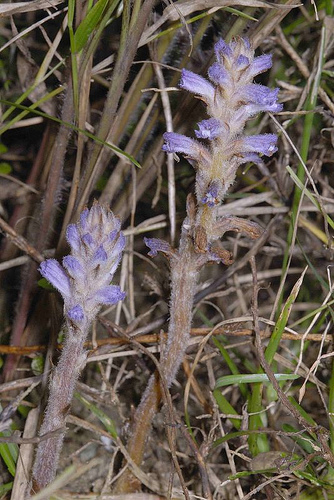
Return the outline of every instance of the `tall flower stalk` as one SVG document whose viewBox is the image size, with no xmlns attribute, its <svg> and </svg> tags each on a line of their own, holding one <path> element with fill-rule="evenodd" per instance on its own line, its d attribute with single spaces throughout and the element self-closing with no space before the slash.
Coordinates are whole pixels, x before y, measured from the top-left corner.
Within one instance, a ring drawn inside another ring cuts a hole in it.
<svg viewBox="0 0 334 500">
<path fill-rule="evenodd" d="M 259 226 L 246 220 L 230 216 L 218 217 L 218 208 L 234 181 L 239 165 L 249 162 L 260 164 L 263 156 L 271 156 L 276 150 L 277 136 L 273 134 L 247 136 L 243 133 L 247 120 L 264 111 L 275 113 L 282 109 L 282 105 L 277 103 L 278 89 L 270 89 L 253 81 L 254 77 L 270 68 L 272 64 L 271 55 L 254 56 L 254 51 L 247 40 L 239 38 L 229 43 L 219 40 L 215 46 L 216 61 L 208 70 L 209 80 L 188 70 L 183 69 L 179 87 L 190 92 L 205 103 L 209 118 L 201 121 L 195 131 L 196 139 L 172 132 L 165 133 L 163 150 L 171 154 L 182 153 L 196 169 L 196 196 L 188 196 L 187 216 L 182 226 L 179 248 L 174 250 L 164 241 L 152 238 L 145 239 L 152 257 L 159 251 L 167 255 L 170 263 L 171 277 L 170 317 L 167 344 L 161 356 L 161 372 L 168 387 L 173 382 L 183 359 L 189 340 L 193 302 L 198 275 L 204 264 L 211 261 L 231 264 L 231 254 L 222 247 L 220 240 L 226 231 L 241 232 L 252 238 L 257 238 L 261 233 Z M 159 378 L 156 374 L 151 377 L 135 416 L 135 420 L 128 444 L 128 452 L 133 462 L 138 466 L 142 461 L 147 437 L 153 418 L 159 407 L 161 396 Z M 128 468 L 116 483 L 115 492 L 122 493 L 134 491 L 140 485 Z"/>
<path fill-rule="evenodd" d="M 85 209 L 81 214 L 79 222 L 68 226 L 66 236 L 71 249 L 71 254 L 64 257 L 61 265 L 54 259 L 45 260 L 40 267 L 40 272 L 61 294 L 64 300 L 64 313 L 66 325 L 64 346 L 58 363 L 51 377 L 48 405 L 40 431 L 40 436 L 55 431 L 59 431 L 56 435 L 39 443 L 33 471 L 33 489 L 38 490 L 46 486 L 54 479 L 65 433 L 66 418 L 70 409 L 76 382 L 86 359 L 86 353 L 84 346 L 91 324 L 102 305 L 113 305 L 126 296 L 117 285 L 109 285 L 120 261 L 126 238 L 120 230 L 120 221 L 108 210 L 95 203 L 91 209 Z"/>
</svg>

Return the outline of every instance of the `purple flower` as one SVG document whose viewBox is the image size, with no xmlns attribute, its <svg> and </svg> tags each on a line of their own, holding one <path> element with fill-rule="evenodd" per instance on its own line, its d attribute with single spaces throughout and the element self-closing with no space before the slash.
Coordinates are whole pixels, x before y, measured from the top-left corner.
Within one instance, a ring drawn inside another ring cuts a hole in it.
<svg viewBox="0 0 334 500">
<path fill-rule="evenodd" d="M 216 119 L 212 118 L 211 119 L 205 120 L 202 121 L 198 123 L 199 130 L 195 130 L 195 134 L 197 138 L 206 139 L 207 139 L 211 140 L 216 138 L 226 129 L 220 121 Z"/>
<path fill-rule="evenodd" d="M 114 304 L 126 296 L 117 285 L 109 285 L 120 261 L 125 244 L 125 237 L 120 231 L 120 223 L 109 210 L 105 209 L 96 202 L 90 210 L 86 209 L 82 212 L 78 223 L 69 225 L 66 233 L 67 239 L 71 247 L 71 254 L 63 257 L 63 268 L 55 259 L 50 259 L 42 263 L 40 267 L 41 274 L 46 278 L 59 290 L 63 297 L 66 314 L 71 321 L 78 323 L 85 321 L 79 328 L 86 328 L 96 315 L 100 304 Z"/>
<path fill-rule="evenodd" d="M 63 265 L 66 269 L 68 273 L 71 277 L 75 279 L 82 278 L 84 274 L 84 272 L 82 266 L 78 260 L 78 259 L 70 255 L 63 257 Z"/>
<path fill-rule="evenodd" d="M 68 311 L 67 310 L 67 315 L 70 319 L 71 320 L 75 322 L 82 322 L 85 316 L 82 307 L 79 305 L 77 305 L 73 307 Z"/>
<path fill-rule="evenodd" d="M 204 98 L 209 101 L 213 101 L 215 89 L 205 78 L 190 71 L 183 68 L 181 79 L 179 85 L 181 88 L 189 91 Z"/>
<path fill-rule="evenodd" d="M 240 55 L 236 60 L 236 61 L 235 65 L 238 70 L 243 70 L 247 67 L 248 67 L 250 63 L 249 58 L 243 55 Z"/>
<path fill-rule="evenodd" d="M 219 202 L 218 196 L 219 192 L 219 187 L 218 182 L 214 181 L 210 183 L 210 185 L 204 196 L 201 200 L 202 203 L 210 207 L 212 207 L 218 204 Z"/>
<path fill-rule="evenodd" d="M 92 247 L 94 243 L 94 240 L 91 234 L 89 233 L 87 233 L 82 236 L 82 242 L 88 247 Z"/>
<path fill-rule="evenodd" d="M 165 151 L 169 153 L 182 153 L 191 158 L 197 160 L 205 159 L 210 162 L 210 155 L 208 150 L 201 144 L 195 140 L 178 133 L 171 132 L 167 132 L 163 134 L 165 142 L 162 148 Z"/>
<path fill-rule="evenodd" d="M 223 39 L 220 39 L 215 45 L 214 50 L 215 48 L 216 57 L 218 61 L 223 61 L 225 57 L 226 58 L 231 59 L 233 54 L 233 47 L 234 49 L 233 43 L 231 44 L 226 43 Z"/>
<path fill-rule="evenodd" d="M 245 153 L 241 156 L 238 156 L 237 163 L 238 161 L 238 165 L 240 165 L 246 163 L 251 162 L 257 165 L 262 165 L 263 163 L 262 159 L 260 158 L 258 154 L 254 153 Z"/>
<path fill-rule="evenodd" d="M 71 293 L 70 284 L 70 280 L 68 276 L 62 267 L 57 260 L 53 259 L 48 259 L 40 264 L 39 270 L 42 276 L 48 280 L 64 297 L 69 297 Z"/>
<path fill-rule="evenodd" d="M 104 245 L 100 245 L 94 253 L 93 257 L 93 261 L 95 262 L 106 261 L 108 257 L 108 256 L 103 246 Z"/>
<path fill-rule="evenodd" d="M 89 209 L 85 208 L 87 209 L 82 210 L 84 211 L 80 214 L 80 224 L 82 229 L 86 229 L 87 227 L 87 221 L 89 214 Z"/>
<path fill-rule="evenodd" d="M 238 145 L 237 146 L 241 153 L 260 153 L 270 157 L 273 154 L 277 151 L 276 142 L 277 144 L 277 135 L 273 134 L 262 134 L 260 135 L 255 135 L 243 138 L 237 141 Z"/>
<path fill-rule="evenodd" d="M 270 69 L 272 65 L 272 55 L 270 54 L 265 54 L 267 55 L 262 55 L 254 58 L 249 68 L 248 73 L 250 77 L 253 77 Z"/>
<path fill-rule="evenodd" d="M 161 239 L 155 238 L 148 238 L 144 237 L 144 241 L 146 245 L 150 250 L 151 251 L 147 254 L 153 257 L 157 256 L 158 252 L 162 252 L 167 254 L 171 253 L 172 250 L 170 244 L 165 241 Z"/>
<path fill-rule="evenodd" d="M 121 291 L 120 286 L 111 285 L 99 290 L 98 290 L 94 297 L 94 301 L 95 300 L 99 303 L 107 305 L 113 305 L 120 301 L 124 299 L 126 295 L 125 292 Z"/>
<path fill-rule="evenodd" d="M 209 67 L 208 71 L 208 75 L 211 81 L 217 85 L 223 86 L 228 85 L 231 80 L 231 77 L 228 71 L 220 64 L 216 62 L 213 65 Z"/>
<path fill-rule="evenodd" d="M 66 233 L 66 237 L 67 241 L 71 247 L 75 250 L 78 250 L 80 245 L 80 238 L 78 229 L 76 225 L 74 224 L 70 224 L 67 228 Z"/>
<path fill-rule="evenodd" d="M 258 104 L 264 106 L 271 106 L 275 105 L 278 97 L 279 88 L 273 89 L 269 89 L 268 87 L 258 84 L 250 84 L 243 87 L 240 92 L 240 97 L 245 100 L 249 103 L 253 103 Z"/>
</svg>

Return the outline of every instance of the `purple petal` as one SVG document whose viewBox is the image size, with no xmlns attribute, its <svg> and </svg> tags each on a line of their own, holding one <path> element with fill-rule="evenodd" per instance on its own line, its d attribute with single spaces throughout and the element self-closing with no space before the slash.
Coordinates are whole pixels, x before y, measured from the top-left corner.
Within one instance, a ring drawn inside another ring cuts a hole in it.
<svg viewBox="0 0 334 500">
<path fill-rule="evenodd" d="M 79 305 L 77 305 L 73 307 L 68 311 L 67 310 L 67 315 L 71 320 L 75 322 L 79 322 L 83 321 L 84 317 L 84 312 L 81 306 Z"/>
<path fill-rule="evenodd" d="M 217 60 L 221 60 L 225 58 L 231 58 L 233 54 L 234 44 L 232 44 L 234 43 L 228 44 L 222 39 L 220 39 L 215 45 L 214 49 L 216 54 Z"/>
<path fill-rule="evenodd" d="M 258 104 L 248 104 L 239 108 L 234 115 L 233 119 L 232 128 L 236 124 L 241 124 L 239 123 L 244 122 L 251 117 L 261 112 L 267 111 L 270 112 L 275 113 L 279 112 L 283 109 L 283 105 L 279 103 L 275 103 L 266 105 Z"/>
<path fill-rule="evenodd" d="M 270 54 L 266 54 L 254 58 L 249 68 L 249 75 L 253 77 L 268 70 L 272 65 L 272 55 Z"/>
<path fill-rule="evenodd" d="M 108 258 L 108 256 L 103 246 L 104 245 L 100 245 L 94 253 L 93 257 L 93 261 L 96 262 L 105 262 Z"/>
<path fill-rule="evenodd" d="M 114 241 L 116 238 L 119 232 L 117 229 L 115 229 L 109 233 L 108 239 L 110 243 Z"/>
<path fill-rule="evenodd" d="M 144 242 L 146 245 L 150 250 L 151 251 L 147 254 L 153 257 L 157 255 L 159 251 L 167 254 L 171 252 L 171 246 L 164 240 L 163 240 L 156 238 L 148 238 L 144 237 Z"/>
<path fill-rule="evenodd" d="M 199 131 L 195 130 L 195 134 L 197 138 L 207 139 L 211 140 L 214 139 L 219 136 L 222 132 L 226 130 L 226 128 L 219 120 L 212 118 L 211 119 L 205 120 L 202 121 L 198 123 Z"/>
<path fill-rule="evenodd" d="M 39 270 L 42 276 L 48 280 L 62 295 L 65 299 L 69 297 L 71 293 L 70 286 L 70 280 L 68 276 L 63 268 L 56 259 L 48 259 L 40 264 Z"/>
<path fill-rule="evenodd" d="M 228 71 L 220 64 L 216 62 L 211 66 L 209 67 L 208 71 L 208 75 L 211 81 L 217 85 L 223 86 L 228 85 L 231 79 L 231 77 Z"/>
<path fill-rule="evenodd" d="M 124 232 L 120 232 L 119 235 L 119 237 L 114 249 L 113 248 L 113 253 L 115 254 L 119 254 L 124 250 L 126 243 L 126 238 L 123 233 Z"/>
<path fill-rule="evenodd" d="M 83 269 L 79 261 L 74 257 L 70 255 L 63 257 L 63 265 L 66 269 L 72 278 L 79 278 L 83 276 Z"/>
<path fill-rule="evenodd" d="M 198 161 L 205 159 L 206 161 L 210 161 L 210 154 L 208 150 L 201 144 L 195 140 L 180 134 L 172 132 L 167 132 L 163 134 L 165 142 L 162 148 L 165 151 L 169 153 L 182 153 L 189 157 Z"/>
<path fill-rule="evenodd" d="M 273 134 L 261 134 L 259 135 L 254 135 L 249 137 L 245 137 L 239 141 L 238 148 L 240 148 L 240 152 L 250 153 L 253 152 L 257 153 L 261 153 L 267 156 L 270 156 L 277 151 L 276 142 L 277 144 L 277 135 Z"/>
<path fill-rule="evenodd" d="M 239 55 L 235 63 L 236 67 L 238 70 L 242 70 L 246 68 L 250 63 L 249 58 L 241 54 L 242 55 Z"/>
<path fill-rule="evenodd" d="M 270 89 L 265 86 L 257 84 L 250 84 L 245 86 L 244 86 L 240 94 L 242 98 L 247 100 L 250 103 L 254 103 L 259 104 L 265 106 L 270 106 L 275 105 L 278 97 L 279 88 L 274 89 Z"/>
<path fill-rule="evenodd" d="M 112 305 L 124 299 L 126 295 L 126 293 L 121 290 L 119 286 L 111 285 L 100 290 L 95 294 L 94 299 L 96 299 L 98 303 L 104 304 L 107 305 Z"/>
<path fill-rule="evenodd" d="M 201 200 L 201 202 L 209 207 L 213 207 L 219 203 L 218 194 L 219 196 L 219 185 L 214 180 L 210 185 L 205 195 Z"/>
<path fill-rule="evenodd" d="M 94 241 L 93 236 L 92 238 L 91 234 L 87 233 L 84 236 L 83 234 L 82 240 L 85 244 L 86 246 L 91 247 L 93 245 Z"/>
<path fill-rule="evenodd" d="M 79 251 L 80 247 L 80 237 L 78 229 L 76 224 L 71 224 L 67 226 L 66 234 L 66 238 L 69 244 L 74 251 Z"/>
<path fill-rule="evenodd" d="M 251 49 L 251 45 L 249 40 L 246 36 L 245 38 L 242 38 L 241 41 L 243 42 L 246 49 L 246 50 L 250 50 Z"/>
<path fill-rule="evenodd" d="M 255 153 L 245 153 L 241 155 L 236 159 L 238 165 L 242 165 L 242 164 L 250 162 L 255 164 L 258 165 L 263 165 L 263 162 L 259 155 Z"/>
<path fill-rule="evenodd" d="M 183 68 L 179 86 L 183 89 L 187 90 L 195 94 L 202 96 L 208 100 L 213 101 L 215 89 L 206 79 L 201 76 L 194 73 Z"/>
<path fill-rule="evenodd" d="M 87 219 L 89 215 L 89 208 L 88 210 L 87 208 L 83 210 L 80 215 L 80 223 L 82 228 L 85 229 L 87 228 Z"/>
</svg>

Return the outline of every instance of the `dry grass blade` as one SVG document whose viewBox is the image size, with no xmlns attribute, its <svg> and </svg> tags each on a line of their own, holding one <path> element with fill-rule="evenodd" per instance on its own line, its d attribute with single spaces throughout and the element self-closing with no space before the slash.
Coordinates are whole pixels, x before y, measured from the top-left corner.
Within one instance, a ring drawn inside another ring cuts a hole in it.
<svg viewBox="0 0 334 500">
<path fill-rule="evenodd" d="M 0 5 L 0 17 L 6 17 L 11 16 L 15 14 L 28 12 L 32 12 L 40 10 L 47 9 L 54 7 L 63 2 L 63 0 L 33 0 L 25 2 L 18 2 L 14 4 L 4 4 Z"/>
</svg>

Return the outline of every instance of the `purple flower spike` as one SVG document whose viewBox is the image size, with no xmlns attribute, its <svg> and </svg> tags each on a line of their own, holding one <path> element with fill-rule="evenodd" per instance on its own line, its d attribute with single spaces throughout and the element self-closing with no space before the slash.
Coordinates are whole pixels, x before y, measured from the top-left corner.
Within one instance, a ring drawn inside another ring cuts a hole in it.
<svg viewBox="0 0 334 500">
<path fill-rule="evenodd" d="M 110 285 L 98 291 L 94 297 L 95 300 L 99 303 L 107 305 L 113 305 L 120 301 L 124 299 L 126 295 L 126 293 L 121 290 L 119 286 L 111 285 Z"/>
<path fill-rule="evenodd" d="M 189 91 L 204 98 L 209 101 L 213 101 L 215 89 L 206 79 L 201 76 L 194 73 L 183 68 L 181 79 L 179 85 L 181 88 Z"/>
<path fill-rule="evenodd" d="M 277 136 L 274 134 L 262 134 L 260 135 L 256 135 L 248 137 L 244 137 L 240 143 L 240 151 L 246 153 L 250 152 L 261 153 L 267 156 L 271 156 L 273 154 L 277 151 L 276 142 L 277 144 Z"/>
<path fill-rule="evenodd" d="M 59 292 L 63 295 L 64 299 L 69 297 L 71 292 L 70 287 L 70 280 L 62 266 L 54 259 L 48 259 L 40 264 L 39 270 L 42 276 L 48 280 Z"/>
<path fill-rule="evenodd" d="M 197 138 L 206 139 L 212 140 L 216 138 L 226 129 L 220 121 L 216 119 L 212 118 L 211 119 L 205 120 L 202 121 L 198 123 L 199 130 L 195 130 L 195 134 Z"/>
<path fill-rule="evenodd" d="M 77 305 L 73 307 L 67 312 L 67 315 L 70 319 L 71 320 L 75 322 L 82 322 L 84 318 L 84 312 L 81 306 L 79 305 Z"/>
<path fill-rule="evenodd" d="M 125 238 L 120 229 L 120 221 L 114 216 L 112 212 L 95 202 L 91 209 L 85 209 L 81 214 L 79 222 L 68 226 L 66 235 L 71 247 L 71 254 L 63 258 L 63 268 L 55 259 L 50 259 L 42 263 L 40 267 L 41 274 L 46 278 L 59 290 L 63 297 L 66 314 L 71 321 L 78 322 L 85 320 L 78 328 L 87 328 L 98 312 L 98 304 L 113 303 L 123 299 L 125 295 L 115 286 L 109 285 L 119 264 L 125 244 Z M 99 294 L 101 300 L 94 300 Z"/>
<path fill-rule="evenodd" d="M 255 76 L 269 69 L 272 65 L 272 56 L 267 54 L 254 57 L 254 51 L 248 39 L 237 37 L 228 43 L 221 39 L 214 46 L 216 60 L 208 69 L 209 82 L 202 77 L 186 70 L 182 71 L 180 87 L 202 96 L 207 105 L 208 118 L 199 123 L 195 135 L 197 139 L 210 141 L 206 147 L 194 139 L 175 133 L 164 133 L 165 144 L 162 149 L 169 153 L 184 153 L 196 170 L 196 194 L 199 213 L 195 216 L 200 220 L 202 211 L 220 204 L 224 198 L 228 189 L 234 182 L 238 165 L 251 161 L 259 165 L 263 164 L 261 155 L 271 156 L 276 150 L 277 137 L 273 134 L 268 134 L 245 137 L 244 131 L 247 120 L 264 111 L 276 113 L 282 110 L 282 104 L 277 103 L 279 88 L 272 89 L 254 82 Z M 147 245 L 151 248 L 150 255 L 156 255 L 160 249 L 158 243 L 153 240 Z M 213 223 L 210 229 L 206 228 L 208 241 L 214 237 Z M 204 212 L 203 220 L 207 220 Z"/>
<path fill-rule="evenodd" d="M 144 241 L 146 245 L 150 250 L 151 251 L 147 254 L 153 257 L 157 256 L 158 252 L 162 252 L 167 254 L 171 253 L 172 250 L 169 244 L 165 241 L 161 239 L 155 238 L 148 238 L 144 237 Z"/>
</svg>

